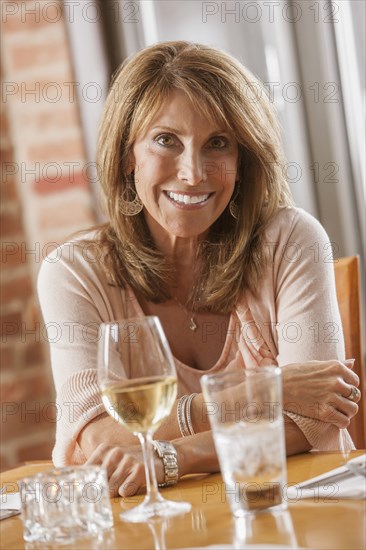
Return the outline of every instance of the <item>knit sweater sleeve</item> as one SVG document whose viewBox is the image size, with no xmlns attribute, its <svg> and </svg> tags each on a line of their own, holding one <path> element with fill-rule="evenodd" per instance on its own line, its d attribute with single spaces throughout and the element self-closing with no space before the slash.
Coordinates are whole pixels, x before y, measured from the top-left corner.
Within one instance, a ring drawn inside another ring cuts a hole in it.
<svg viewBox="0 0 366 550">
<path fill-rule="evenodd" d="M 85 260 L 81 255 L 81 249 L 72 247 L 72 257 L 64 244 L 43 261 L 38 277 L 38 294 L 50 349 L 51 363 L 56 391 L 56 402 L 58 417 L 56 432 L 56 442 L 53 452 L 53 460 L 56 466 L 83 463 L 86 459 L 77 442 L 78 435 L 85 425 L 104 411 L 98 389 L 97 380 L 97 349 L 100 323 L 107 321 L 113 316 L 105 290 L 107 285 L 103 283 L 103 275 L 97 272 L 96 264 Z"/>
<path fill-rule="evenodd" d="M 314 360 L 345 360 L 344 340 L 335 287 L 333 246 L 326 232 L 319 222 L 309 214 L 299 209 L 293 219 L 286 239 L 276 251 L 274 260 L 275 288 L 276 328 L 278 356 L 277 361 L 280 366 L 292 363 L 299 363 Z M 333 450 L 346 447 L 352 448 L 353 444 L 346 430 L 340 430 L 334 425 L 305 417 L 300 414 L 285 413 L 297 424 L 313 447 L 320 450 Z"/>
</svg>

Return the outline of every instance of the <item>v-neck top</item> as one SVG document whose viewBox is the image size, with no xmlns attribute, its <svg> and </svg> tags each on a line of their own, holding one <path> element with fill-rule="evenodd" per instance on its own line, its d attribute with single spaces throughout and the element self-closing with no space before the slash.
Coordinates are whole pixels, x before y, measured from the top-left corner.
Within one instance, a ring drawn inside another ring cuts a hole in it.
<svg viewBox="0 0 366 550">
<path fill-rule="evenodd" d="M 222 352 L 216 363 L 208 370 L 197 370 L 175 358 L 178 381 L 178 395 L 200 391 L 200 379 L 203 374 L 218 372 L 234 367 L 236 354 L 240 353 L 247 369 L 273 364 L 281 366 L 315 360 L 345 360 L 343 336 L 335 289 L 333 264 L 329 262 L 329 238 L 319 222 L 303 210 L 285 206 L 279 210 L 267 230 L 265 242 L 270 253 L 269 258 L 255 295 L 246 290 L 232 312 Z M 53 459 L 56 466 L 84 463 L 85 458 L 77 442 L 78 435 L 85 425 L 104 411 L 98 388 L 96 370 L 98 331 L 100 323 L 124 320 L 145 315 L 131 287 L 114 287 L 96 258 L 91 256 L 90 247 L 85 248 L 79 239 L 65 243 L 46 257 L 42 264 L 38 278 L 38 293 L 46 328 L 49 332 L 52 371 L 57 395 L 58 418 Z M 346 430 L 340 430 L 333 425 L 285 411 L 296 423 L 314 448 L 322 450 L 337 450 L 352 443 Z M 314 243 L 319 251 L 324 251 L 324 258 L 314 256 Z M 60 328 L 56 339 L 54 332 L 55 324 Z M 314 326 L 319 333 L 315 338 Z"/>
</svg>

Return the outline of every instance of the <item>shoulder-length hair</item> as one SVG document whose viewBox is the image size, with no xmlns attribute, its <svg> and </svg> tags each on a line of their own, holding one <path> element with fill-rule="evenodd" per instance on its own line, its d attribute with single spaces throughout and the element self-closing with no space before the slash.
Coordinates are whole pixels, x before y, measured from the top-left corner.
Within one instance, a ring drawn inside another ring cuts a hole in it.
<svg viewBox="0 0 366 550">
<path fill-rule="evenodd" d="M 172 90 L 183 90 L 209 119 L 220 123 L 238 141 L 240 185 L 234 197 L 237 210 L 236 219 L 231 215 L 228 206 L 210 228 L 207 237 L 198 247 L 194 287 L 188 303 L 190 309 L 229 313 L 246 289 L 255 292 L 266 262 L 264 235 L 267 226 L 279 207 L 291 204 L 290 192 L 284 174 L 284 161 L 279 128 L 274 111 L 263 86 L 249 71 L 227 53 L 206 46 L 182 41 L 155 44 L 139 52 L 123 64 L 116 74 L 106 102 L 101 122 L 98 144 L 97 160 L 105 207 L 110 221 L 99 230 L 98 240 L 104 251 L 103 263 L 115 284 L 122 287 L 128 284 L 148 301 L 163 302 L 172 298 L 169 289 L 174 287 L 174 269 L 154 244 L 143 213 L 133 216 L 122 215 L 120 208 L 121 201 L 132 191 L 128 167 L 130 155 L 137 134 L 145 129 Z"/>
</svg>

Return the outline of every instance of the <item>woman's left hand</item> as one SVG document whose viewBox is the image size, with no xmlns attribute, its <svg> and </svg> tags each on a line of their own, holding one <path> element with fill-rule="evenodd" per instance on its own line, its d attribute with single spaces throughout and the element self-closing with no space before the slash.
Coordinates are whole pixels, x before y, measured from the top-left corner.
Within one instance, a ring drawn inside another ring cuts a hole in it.
<svg viewBox="0 0 366 550">
<path fill-rule="evenodd" d="M 351 419 L 358 411 L 358 403 L 362 393 L 358 390 L 353 400 L 348 399 L 353 387 L 357 388 L 360 382 L 358 376 L 350 368 L 340 361 L 336 360 L 328 361 L 313 361 L 284 365 L 282 370 L 283 380 L 283 393 L 284 409 L 328 423 L 334 424 L 339 428 L 347 428 Z"/>
<path fill-rule="evenodd" d="M 106 468 L 111 496 L 117 496 L 128 497 L 143 492 L 146 485 L 145 471 L 142 450 L 139 445 L 121 446 L 109 445 L 101 443 L 94 451 L 88 459 L 86 465 L 99 465 Z M 158 483 L 162 482 L 164 478 L 163 465 L 160 458 L 154 455 L 155 467 Z"/>
</svg>

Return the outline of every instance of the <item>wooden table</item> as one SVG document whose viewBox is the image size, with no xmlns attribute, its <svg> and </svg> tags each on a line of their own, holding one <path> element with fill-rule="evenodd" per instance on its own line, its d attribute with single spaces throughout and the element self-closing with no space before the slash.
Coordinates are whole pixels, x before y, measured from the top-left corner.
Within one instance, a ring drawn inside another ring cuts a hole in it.
<svg viewBox="0 0 366 550">
<path fill-rule="evenodd" d="M 194 548 L 216 544 L 220 548 L 233 543 L 236 531 L 242 537 L 245 524 L 241 521 L 234 521 L 229 510 L 220 474 L 206 476 L 193 476 L 183 480 L 174 488 L 162 490 L 166 498 L 189 501 L 193 504 L 192 512 L 184 516 L 170 519 L 163 524 L 150 525 L 122 523 L 119 519 L 119 512 L 136 505 L 142 497 L 131 497 L 127 499 L 113 499 L 112 503 L 115 523 L 115 527 L 97 539 L 80 541 L 73 545 L 80 549 L 141 549 L 168 548 Z M 286 542 L 301 547 L 316 549 L 365 549 L 365 501 L 357 500 L 333 500 L 320 498 L 318 502 L 311 500 L 299 500 L 289 504 L 288 511 L 277 516 L 270 514 L 260 515 L 245 527 L 252 529 L 252 536 L 244 540 L 252 544 L 277 544 L 284 546 Z M 343 464 L 343 456 L 339 453 L 328 453 L 322 452 L 299 455 L 288 459 L 288 482 L 291 484 L 306 480 Z M 0 522 L 0 546 L 3 550 L 40 548 L 39 546 L 25 545 L 22 534 L 22 523 L 19 515 Z M 1 487 L 6 485 L 9 492 L 16 491 L 16 482 L 23 477 L 50 469 L 51 463 L 30 463 L 23 466 L 0 474 Z M 365 451 L 355 451 L 350 455 L 357 456 Z M 64 550 L 73 546 L 61 546 Z"/>
</svg>

